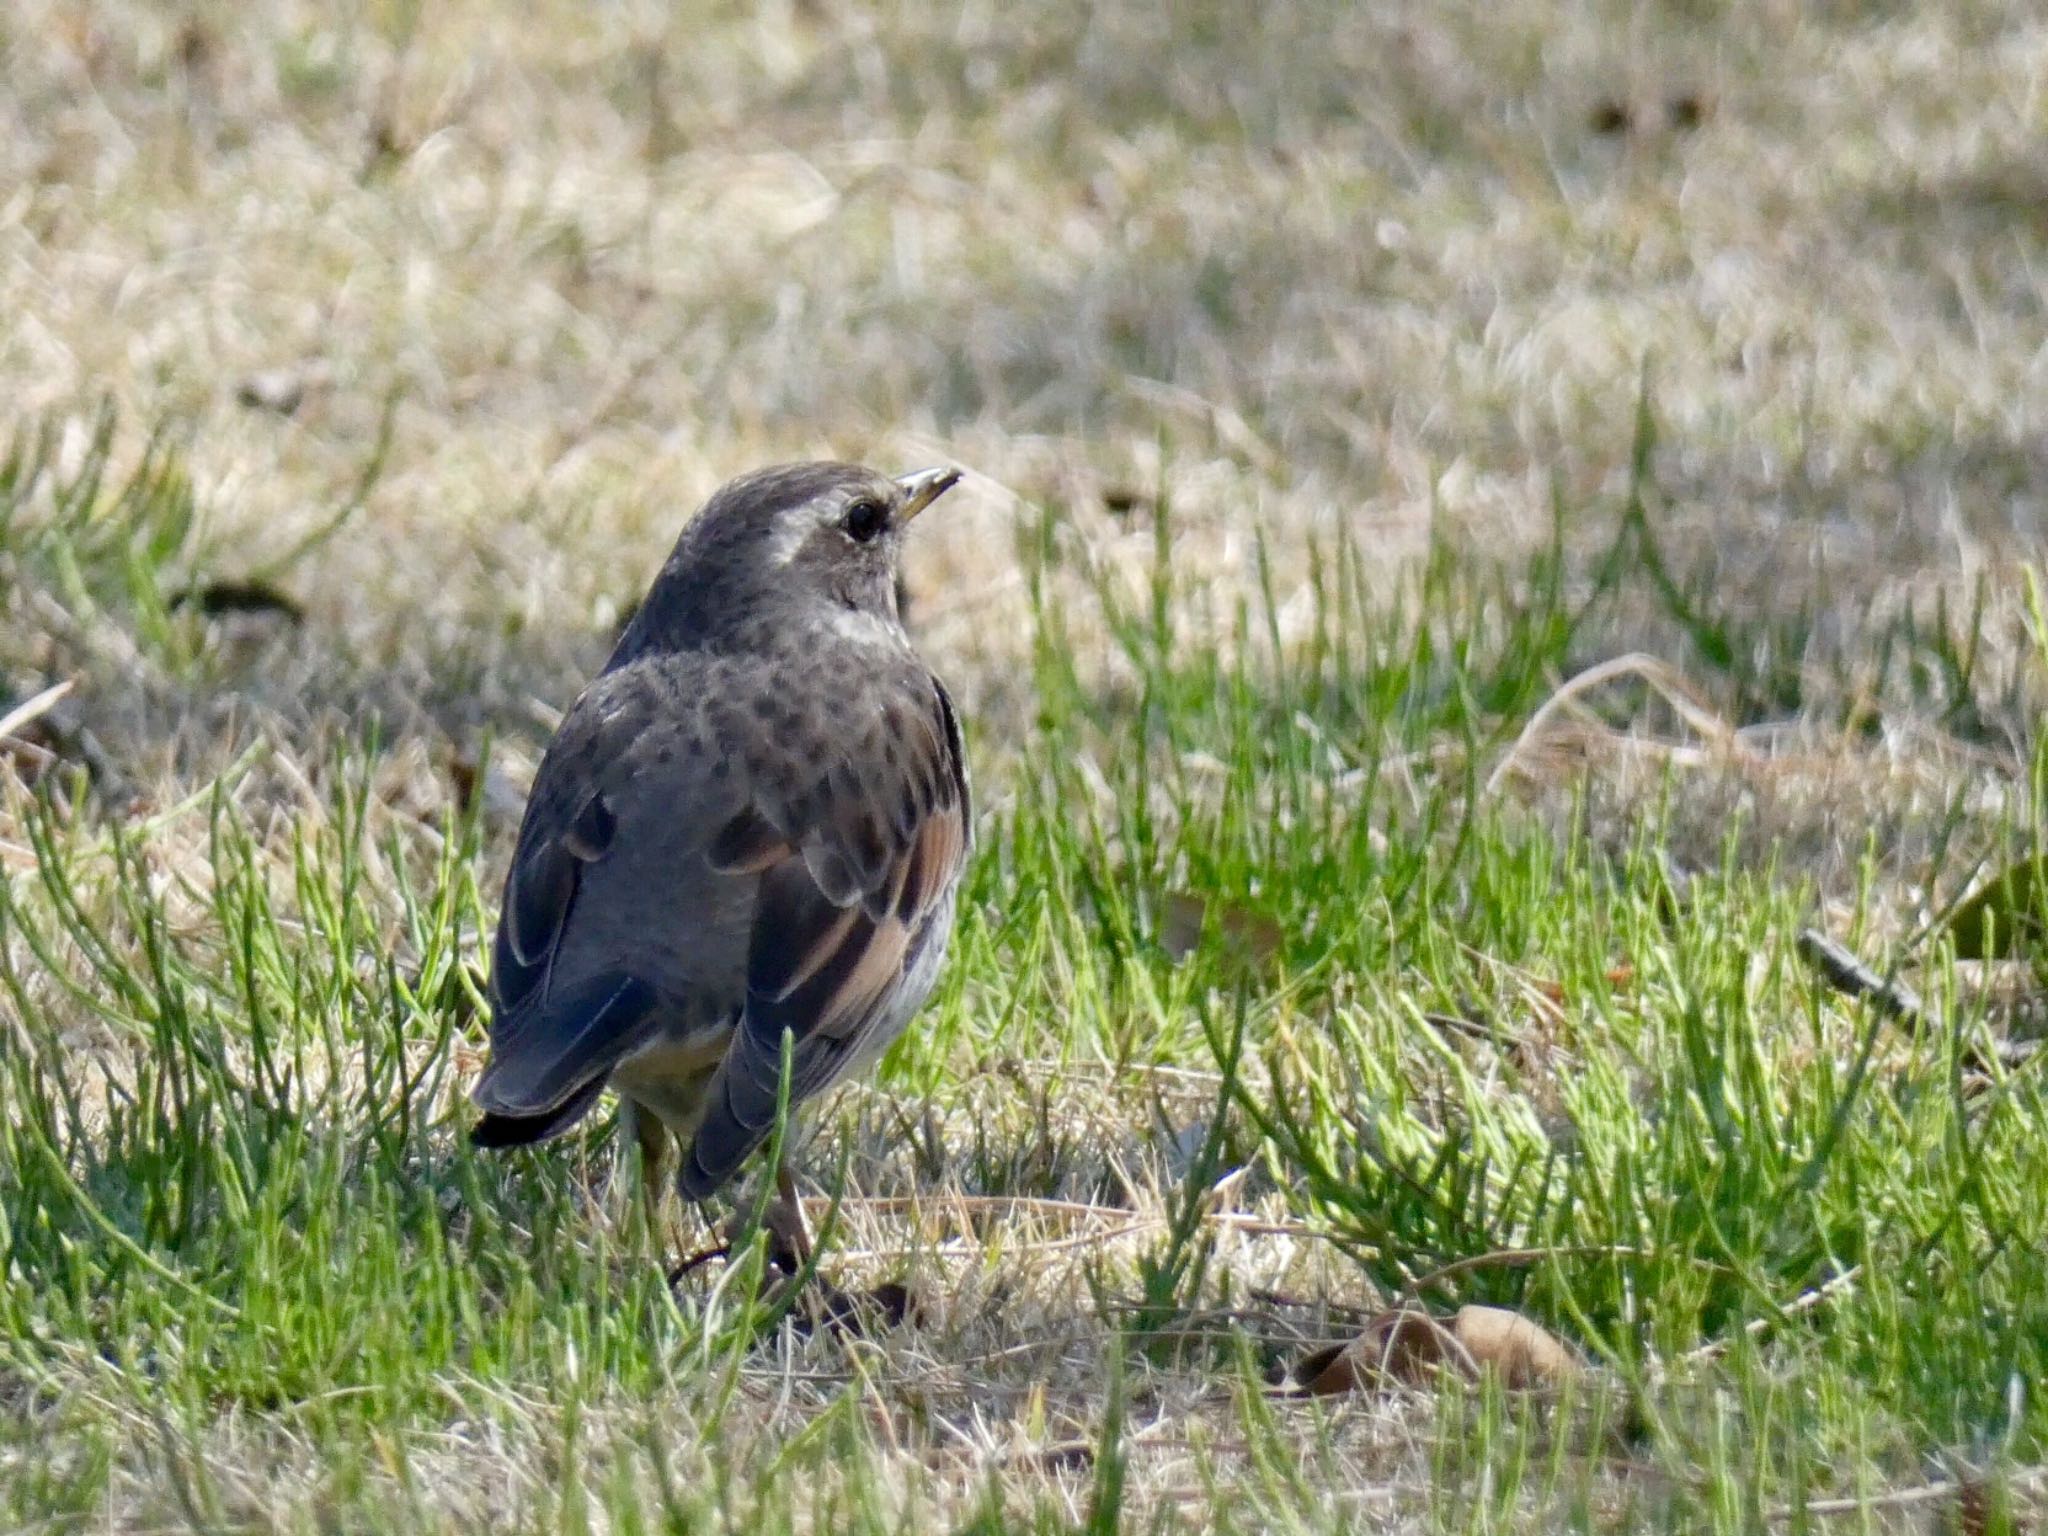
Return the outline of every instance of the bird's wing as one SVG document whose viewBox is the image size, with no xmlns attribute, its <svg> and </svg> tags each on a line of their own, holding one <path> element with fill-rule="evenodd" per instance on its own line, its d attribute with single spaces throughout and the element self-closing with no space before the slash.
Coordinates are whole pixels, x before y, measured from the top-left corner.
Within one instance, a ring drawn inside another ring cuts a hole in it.
<svg viewBox="0 0 2048 1536">
<path fill-rule="evenodd" d="M 491 1058 L 473 1093 L 487 1115 L 473 1135 L 488 1145 L 540 1140 L 568 1129 L 589 1106 L 608 1071 L 659 1027 L 658 996 L 649 979 L 617 964 L 581 965 L 565 976 L 559 962 L 589 921 L 577 902 L 591 870 L 620 852 L 620 819 L 655 801 L 666 811 L 701 811 L 710 826 L 739 807 L 739 790 L 729 774 L 688 773 L 711 758 L 708 723 L 690 699 L 703 696 L 702 680 L 631 666 L 595 679 L 564 719 L 537 773 L 508 875 L 491 966 Z"/>
<path fill-rule="evenodd" d="M 745 1012 L 708 1095 L 706 1114 L 682 1166 L 681 1187 L 690 1198 L 702 1198 L 724 1183 L 772 1131 L 778 1102 L 784 1034 L 791 1038 L 790 1102 L 795 1103 L 827 1088 L 889 1018 L 904 976 L 930 942 L 943 942 L 951 892 L 971 846 L 970 794 L 958 722 L 945 689 L 915 658 L 864 679 L 861 718 L 837 717 L 830 732 L 804 728 L 832 712 L 802 709 L 773 720 L 750 767 L 751 804 L 723 828 L 710 854 L 720 867 L 760 874 L 749 945 Z"/>
</svg>

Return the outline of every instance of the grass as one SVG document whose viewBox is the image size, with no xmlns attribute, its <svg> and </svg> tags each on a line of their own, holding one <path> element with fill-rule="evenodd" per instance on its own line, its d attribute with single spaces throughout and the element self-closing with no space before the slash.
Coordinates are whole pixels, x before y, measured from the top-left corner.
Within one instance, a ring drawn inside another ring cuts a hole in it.
<svg viewBox="0 0 2048 1536">
<path fill-rule="evenodd" d="M 70 681 L 0 752 L 0 1526 L 30 1530 L 2027 1529 L 2048 1510 L 2048 1124 L 2039 1059 L 2000 1049 L 2039 1031 L 2039 958 L 1964 959 L 1945 919 L 1988 872 L 2043 846 L 2048 639 L 2041 608 L 2039 21 L 2025 5 L 1286 7 L 1254 30 L 1220 7 L 794 5 L 742 13 L 571 4 L 308 7 L 29 0 L 0 19 L 0 380 L 0 711 Z M 732 472 L 814 452 L 971 469 L 911 551 L 911 623 L 968 719 L 981 834 L 951 965 L 914 1033 L 810 1125 L 798 1157 L 840 1284 L 905 1283 L 915 1320 L 855 1338 L 763 1311 L 756 1253 L 666 1286 L 671 1247 L 630 1218 L 604 1122 L 536 1154 L 482 1156 L 465 1145 L 483 940 L 537 752 L 695 499 Z M 1391 1305 L 1513 1307 L 1566 1341 L 1587 1367 L 1568 1386 L 1521 1392 L 1493 1378 L 1304 1398 L 1274 1380 Z M 1926 998 L 1920 1029 L 1834 990 L 1800 955 L 1812 927 Z"/>
<path fill-rule="evenodd" d="M 1049 518 L 1020 543 L 1035 591 L 1031 731 L 983 748 L 984 829 L 953 965 L 921 1028 L 823 1123 L 804 1163 L 841 1197 L 836 1270 L 908 1281 L 923 1320 L 862 1341 L 804 1333 L 759 1313 L 746 1265 L 668 1290 L 660 1251 L 600 1188 L 611 1159 L 602 1125 L 541 1154 L 494 1158 L 464 1144 L 488 858 L 509 823 L 453 784 L 427 812 L 372 726 L 313 760 L 267 741 L 184 802 L 125 817 L 61 762 L 10 795 L 4 955 L 10 1038 L 1 1085 L 7 1513 L 12 1524 L 448 1525 L 525 1528 L 1342 1527 L 1361 1517 L 1482 1528 L 1750 1527 L 1781 1506 L 1844 1498 L 1882 1525 L 1885 1497 L 1960 1479 L 1993 1516 L 2039 1503 L 2048 1312 L 2048 1113 L 2037 1068 L 1981 1071 L 1968 1054 L 1992 1026 L 1965 1001 L 1941 1035 L 1914 1040 L 1831 992 L 1794 955 L 1817 892 L 1730 823 L 1714 856 L 1674 879 L 1689 769 L 1650 765 L 1621 835 L 1593 836 L 1584 786 L 1529 797 L 1488 788 L 1557 675 L 1572 668 L 1641 556 L 1600 562 L 1604 584 L 1571 593 L 1554 558 L 1522 570 L 1434 557 L 1391 597 L 1367 601 L 1361 552 L 1340 533 L 1291 642 L 1270 598 L 1217 612 L 1162 562 L 1136 587 L 1084 572 L 1107 651 L 1087 666 L 1049 572 L 1086 557 Z M 67 479 L 31 434 L 10 463 L 16 587 L 125 632 L 148 664 L 197 679 L 207 619 L 163 603 L 152 573 L 190 516 L 176 461 L 151 458 L 117 486 L 97 455 Z M 1384 1299 L 1514 1306 L 1571 1341 L 1594 1368 L 1562 1397 L 1462 1387 L 1354 1401 L 1272 1399 L 1268 1377 Z M 2034 832 L 2038 806 L 2021 763 L 1993 813 L 1935 800 L 1953 846 Z M 1851 934 L 1895 928 L 1893 872 L 1874 838 L 1860 849 Z M 1883 642 L 1911 677 L 1953 677 L 1940 645 L 1903 621 Z M 1657 743 L 1655 696 L 1592 728 L 1623 758 Z M 1959 985 L 1939 934 L 1912 953 L 1938 996 Z M 1208 916 L 1193 944 L 1165 936 L 1167 908 L 1192 894 Z M 1730 647 L 1764 672 L 1785 664 L 1762 625 Z"/>
</svg>

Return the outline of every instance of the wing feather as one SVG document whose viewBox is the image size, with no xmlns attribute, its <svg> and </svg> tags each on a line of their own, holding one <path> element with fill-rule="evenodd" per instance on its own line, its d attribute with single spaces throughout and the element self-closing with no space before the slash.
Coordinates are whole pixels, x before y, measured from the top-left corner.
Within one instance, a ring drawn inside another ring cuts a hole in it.
<svg viewBox="0 0 2048 1536">
<path fill-rule="evenodd" d="M 783 827 L 802 848 L 764 871 L 750 940 L 746 1006 L 683 1168 L 680 1185 L 690 1198 L 703 1198 L 726 1181 L 771 1132 L 780 1095 L 784 1035 L 791 1040 L 791 1104 L 821 1093 L 853 1064 L 887 1043 L 877 1032 L 902 1025 L 904 977 L 928 944 L 945 942 L 954 888 L 970 847 L 970 797 L 957 723 L 942 686 L 921 669 L 914 705 L 898 697 L 879 713 L 880 728 L 820 775 L 820 797 L 808 827 Z"/>
<path fill-rule="evenodd" d="M 658 995 L 648 979 L 615 965 L 580 962 L 564 973 L 561 963 L 580 929 L 578 900 L 589 870 L 615 855 L 623 793 L 646 765 L 650 724 L 663 719 L 664 694 L 643 669 L 602 675 L 577 701 L 550 744 L 531 791 L 507 879 L 493 954 L 489 1061 L 472 1094 L 487 1115 L 472 1135 L 487 1145 L 559 1135 L 586 1112 L 613 1066 L 651 1035 L 658 1024 Z"/>
</svg>

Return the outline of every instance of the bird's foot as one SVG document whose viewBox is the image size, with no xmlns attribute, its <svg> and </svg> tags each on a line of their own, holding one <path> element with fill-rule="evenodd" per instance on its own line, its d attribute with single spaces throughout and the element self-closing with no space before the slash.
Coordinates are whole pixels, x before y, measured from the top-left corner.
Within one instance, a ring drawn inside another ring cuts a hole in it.
<svg viewBox="0 0 2048 1536">
<path fill-rule="evenodd" d="M 791 1192 L 779 1195 L 762 1214 L 760 1226 L 769 1239 L 767 1255 L 771 1271 L 762 1278 L 762 1297 L 767 1298 L 779 1282 L 793 1283 L 802 1273 L 813 1251 L 801 1209 Z M 721 1242 L 693 1253 L 669 1270 L 668 1283 L 673 1286 L 699 1268 L 715 1259 L 731 1260 L 735 1242 L 747 1225 L 745 1215 L 735 1215 L 726 1225 Z"/>
<path fill-rule="evenodd" d="M 770 1269 L 762 1275 L 756 1299 L 770 1308 L 787 1307 L 792 1323 L 803 1335 L 817 1331 L 863 1338 L 921 1320 L 921 1310 L 906 1285 L 888 1281 L 869 1290 L 847 1291 L 816 1272 L 807 1281 L 802 1278 L 803 1262 L 790 1254 L 777 1254 L 771 1240 Z M 714 1260 L 731 1260 L 731 1244 L 719 1244 L 694 1253 L 669 1271 L 668 1282 L 672 1288 L 697 1269 Z"/>
<path fill-rule="evenodd" d="M 729 1243 L 722 1243 L 699 1251 L 682 1260 L 668 1271 L 667 1284 L 672 1288 L 697 1269 L 715 1259 L 725 1259 L 730 1257 L 731 1249 Z"/>
<path fill-rule="evenodd" d="M 783 1166 L 775 1172 L 775 1195 L 761 1215 L 761 1227 L 767 1236 L 770 1270 L 762 1276 L 759 1300 L 775 1307 L 788 1307 L 800 1332 L 819 1329 L 858 1336 L 898 1326 L 917 1317 L 917 1308 L 905 1285 L 892 1282 L 861 1292 L 847 1292 L 813 1270 L 806 1279 L 805 1271 L 813 1264 L 814 1247 L 790 1171 Z M 669 1272 L 671 1286 L 712 1259 L 732 1259 L 733 1240 L 746 1223 L 736 1216 L 726 1229 L 725 1242 L 693 1254 Z"/>
</svg>

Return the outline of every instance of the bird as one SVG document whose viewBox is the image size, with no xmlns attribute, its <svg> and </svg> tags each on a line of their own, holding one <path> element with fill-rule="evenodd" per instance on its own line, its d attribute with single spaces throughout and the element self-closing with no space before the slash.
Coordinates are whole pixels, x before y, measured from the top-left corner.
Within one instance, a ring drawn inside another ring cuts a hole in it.
<svg viewBox="0 0 2048 1536">
<path fill-rule="evenodd" d="M 609 1087 L 620 1101 L 620 1139 L 638 1142 L 645 1199 L 658 1202 L 671 1150 L 681 1197 L 702 1203 L 727 1184 L 776 1129 L 787 1049 L 789 1114 L 875 1062 L 926 1001 L 942 969 L 973 838 L 971 793 L 960 719 L 946 688 L 918 654 L 900 620 L 897 581 L 905 530 L 961 477 L 951 466 L 891 477 L 854 463 L 814 462 L 767 467 L 726 484 L 688 521 L 607 662 L 563 717 L 538 766 L 506 878 L 492 953 L 487 1061 L 474 1087 L 474 1145 L 497 1148 L 546 1142 L 573 1129 Z M 774 1262 L 790 1274 L 811 1259 L 811 1244 L 785 1156 L 765 1218 Z"/>
</svg>

